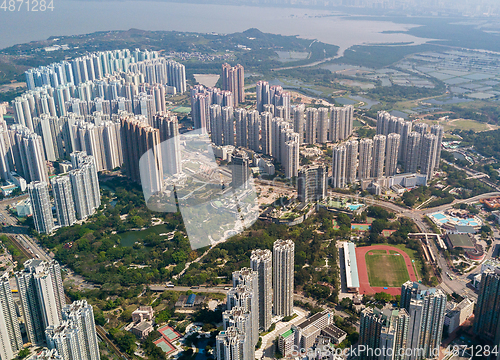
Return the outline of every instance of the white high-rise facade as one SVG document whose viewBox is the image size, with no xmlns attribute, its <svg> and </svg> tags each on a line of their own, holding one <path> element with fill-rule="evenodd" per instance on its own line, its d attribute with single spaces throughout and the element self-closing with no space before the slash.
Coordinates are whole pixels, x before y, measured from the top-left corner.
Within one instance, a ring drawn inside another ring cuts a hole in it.
<svg viewBox="0 0 500 360">
<path fill-rule="evenodd" d="M 76 216 L 72 190 L 71 185 L 70 177 L 68 175 L 56 177 L 51 180 L 52 188 L 56 210 L 57 217 L 59 226 L 64 227 L 73 225 L 76 221 Z"/>
<path fill-rule="evenodd" d="M 293 312 L 294 282 L 294 256 L 295 246 L 293 240 L 277 240 L 273 245 L 273 302 L 273 311 L 276 316 L 291 316 Z"/>
<path fill-rule="evenodd" d="M 29 342 L 36 344 L 42 344 L 45 340 L 45 329 L 50 326 L 58 326 L 62 319 L 62 309 L 65 304 L 64 292 L 59 264 L 55 261 L 46 262 L 41 260 L 32 259 L 25 262 L 23 271 L 16 273 L 16 280 L 22 307 L 22 312 Z"/>
<path fill-rule="evenodd" d="M 356 140 L 351 140 L 346 142 L 345 141 L 346 155 L 346 164 L 345 175 L 347 184 L 352 184 L 356 181 L 357 171 L 357 164 L 358 154 L 359 142 Z"/>
<path fill-rule="evenodd" d="M 386 145 L 386 135 L 375 135 L 373 139 L 373 158 L 372 173 L 372 177 L 376 179 L 381 178 L 383 175 L 385 157 Z"/>
<path fill-rule="evenodd" d="M 316 136 L 318 120 L 318 109 L 314 108 L 307 108 L 306 111 L 306 118 L 305 125 L 306 123 L 305 129 L 306 127 L 305 136 L 305 143 L 310 144 L 314 144 L 318 141 L 316 141 Z"/>
<path fill-rule="evenodd" d="M 4 274 L 0 279 L 0 359 L 10 359 L 14 357 L 12 355 L 23 348 L 23 343 L 18 319 L 10 285 L 9 279 L 7 274 Z"/>
<path fill-rule="evenodd" d="M 245 286 L 250 290 L 252 294 L 250 308 L 248 312 L 250 317 L 250 327 L 248 335 L 249 335 L 250 344 L 252 344 L 251 348 L 254 349 L 256 344 L 257 344 L 259 331 L 259 294 L 258 273 L 248 268 L 242 268 L 241 270 L 233 272 L 233 287 L 236 288 L 241 285 Z"/>
<path fill-rule="evenodd" d="M 332 159 L 332 184 L 333 188 L 342 188 L 346 187 L 347 182 L 346 181 L 347 161 L 346 152 L 347 154 L 346 147 L 343 145 L 333 146 Z"/>
<path fill-rule="evenodd" d="M 444 129 L 442 126 L 438 125 L 434 125 L 432 126 L 431 127 L 431 134 L 435 135 L 437 139 L 435 160 L 434 159 L 435 166 L 434 170 L 438 170 L 440 165 L 441 155 L 442 142 L 444 134 Z"/>
<path fill-rule="evenodd" d="M 251 254 L 250 263 L 250 267 L 258 273 L 259 303 L 259 328 L 265 331 L 271 326 L 272 310 L 272 298 L 273 294 L 272 285 L 272 252 L 269 250 L 262 250 L 253 250 Z"/>
<path fill-rule="evenodd" d="M 35 228 L 39 233 L 43 233 L 48 234 L 52 232 L 55 226 L 53 217 L 52 212 L 52 206 L 50 200 L 48 187 L 46 182 L 33 182 L 28 185 L 28 190 L 30 198 L 33 211 L 33 216 Z"/>
<path fill-rule="evenodd" d="M 245 335 L 239 328 L 232 326 L 219 333 L 216 338 L 216 348 L 215 352 L 218 360 L 255 360 L 249 356 L 245 351 Z"/>
<path fill-rule="evenodd" d="M 78 329 L 79 342 L 80 344 L 81 360 L 98 360 L 100 359 L 98 342 L 92 306 L 84 300 L 74 302 L 70 305 L 65 305 L 62 310 L 63 319 L 72 322 L 74 326 Z"/>
<path fill-rule="evenodd" d="M 385 175 L 388 177 L 392 176 L 396 174 L 398 157 L 399 157 L 400 140 L 401 136 L 396 133 L 392 133 L 387 136 L 387 141 L 385 161 Z"/>
<path fill-rule="evenodd" d="M 358 177 L 360 180 L 364 180 L 370 178 L 372 161 L 373 141 L 374 140 L 365 138 L 360 140 L 359 145 L 359 158 Z"/>
<path fill-rule="evenodd" d="M 93 214 L 101 204 L 100 191 L 96 166 L 93 156 L 88 155 L 84 152 L 72 153 L 72 162 L 74 170 L 69 173 L 76 211 L 77 219 L 85 219 Z"/>
</svg>

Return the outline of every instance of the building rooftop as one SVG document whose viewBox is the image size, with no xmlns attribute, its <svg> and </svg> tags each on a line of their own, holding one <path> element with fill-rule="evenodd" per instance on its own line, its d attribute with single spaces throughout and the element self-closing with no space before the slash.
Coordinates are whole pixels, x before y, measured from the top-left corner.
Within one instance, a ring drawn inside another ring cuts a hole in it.
<svg viewBox="0 0 500 360">
<path fill-rule="evenodd" d="M 344 244 L 344 257 L 345 261 L 346 281 L 348 288 L 359 288 L 359 279 L 357 265 L 355 249 L 354 243 L 348 242 Z"/>
<path fill-rule="evenodd" d="M 453 247 L 468 248 L 474 248 L 474 245 L 470 237 L 466 234 L 448 234 L 448 238 L 450 242 Z"/>
<path fill-rule="evenodd" d="M 290 329 L 288 330 L 282 334 L 281 335 L 282 338 L 286 338 L 293 334 L 294 333 L 293 329 Z"/>
<path fill-rule="evenodd" d="M 147 330 L 152 327 L 152 323 L 147 321 L 144 321 L 134 326 L 134 328 L 141 332 Z"/>
<path fill-rule="evenodd" d="M 347 335 L 347 333 L 341 329 L 332 324 L 322 330 L 324 334 L 330 336 L 330 337 L 338 339 L 346 335 Z"/>
</svg>

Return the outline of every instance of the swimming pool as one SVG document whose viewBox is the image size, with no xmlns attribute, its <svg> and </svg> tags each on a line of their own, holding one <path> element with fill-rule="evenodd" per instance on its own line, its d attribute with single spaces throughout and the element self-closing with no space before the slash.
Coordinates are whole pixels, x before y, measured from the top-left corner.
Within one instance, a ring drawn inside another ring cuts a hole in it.
<svg viewBox="0 0 500 360">
<path fill-rule="evenodd" d="M 363 206 L 363 204 L 350 204 L 346 206 L 351 210 L 352 211 L 353 211 L 357 210 Z"/>
<path fill-rule="evenodd" d="M 446 216 L 444 214 L 440 213 L 439 213 L 432 214 L 433 217 L 438 220 L 446 219 Z"/>
</svg>

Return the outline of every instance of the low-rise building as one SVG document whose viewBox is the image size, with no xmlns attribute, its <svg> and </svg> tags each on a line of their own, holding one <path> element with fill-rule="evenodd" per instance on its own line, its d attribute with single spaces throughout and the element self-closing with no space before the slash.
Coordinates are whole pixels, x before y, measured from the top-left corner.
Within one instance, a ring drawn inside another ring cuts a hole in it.
<svg viewBox="0 0 500 360">
<path fill-rule="evenodd" d="M 293 347 L 295 344 L 295 338 L 294 329 L 292 328 L 283 333 L 279 335 L 278 340 L 278 348 L 280 352 L 284 357 L 288 357 L 292 353 L 293 349 Z"/>
<path fill-rule="evenodd" d="M 141 339 L 144 339 L 154 330 L 152 322 L 147 321 L 143 321 L 133 326 L 130 330 L 134 335 Z"/>
<path fill-rule="evenodd" d="M 135 310 L 132 314 L 132 320 L 134 323 L 138 323 L 144 321 L 152 321 L 154 316 L 154 311 L 152 307 L 150 306 L 140 306 L 139 308 Z"/>
<path fill-rule="evenodd" d="M 324 311 L 316 314 L 301 323 L 297 325 L 291 325 L 294 332 L 295 343 L 299 348 L 304 349 L 308 349 L 312 348 L 315 343 L 317 338 L 325 328 L 332 324 L 333 320 L 333 316 L 328 310 L 324 310 Z"/>
</svg>

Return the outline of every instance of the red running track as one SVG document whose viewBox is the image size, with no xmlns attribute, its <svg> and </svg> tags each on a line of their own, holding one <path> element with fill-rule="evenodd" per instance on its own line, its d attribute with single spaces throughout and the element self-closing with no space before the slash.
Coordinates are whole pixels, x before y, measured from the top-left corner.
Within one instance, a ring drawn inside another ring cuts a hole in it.
<svg viewBox="0 0 500 360">
<path fill-rule="evenodd" d="M 370 286 L 368 275 L 367 267 L 365 259 L 365 255 L 372 250 L 387 250 L 387 254 L 391 250 L 398 252 L 404 258 L 411 281 L 418 281 L 410 257 L 403 251 L 394 247 L 386 245 L 374 245 L 370 246 L 356 248 L 356 257 L 360 287 L 358 292 L 361 294 L 374 294 L 380 292 L 384 292 L 393 295 L 401 295 L 401 287 L 389 287 L 387 290 L 382 287 L 374 287 Z"/>
</svg>

